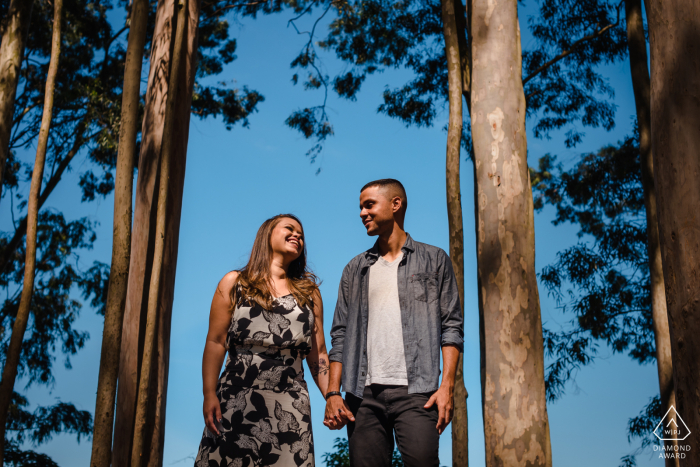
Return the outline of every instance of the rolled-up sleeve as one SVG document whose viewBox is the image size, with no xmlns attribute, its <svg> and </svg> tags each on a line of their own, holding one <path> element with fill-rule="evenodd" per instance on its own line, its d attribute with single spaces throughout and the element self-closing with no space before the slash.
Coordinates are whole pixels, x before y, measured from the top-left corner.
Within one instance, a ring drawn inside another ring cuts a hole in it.
<svg viewBox="0 0 700 467">
<path fill-rule="evenodd" d="M 329 353 L 329 357 L 330 361 L 342 362 L 343 351 L 346 329 L 348 306 L 348 297 L 349 293 L 348 288 L 348 266 L 346 266 L 343 271 L 339 287 L 338 295 L 332 324 L 330 334 L 332 347 Z"/>
<path fill-rule="evenodd" d="M 439 300 L 442 326 L 441 342 L 441 346 L 452 345 L 463 351 L 463 317 L 457 282 L 449 256 L 443 251 L 441 251 L 440 260 L 442 272 Z"/>
</svg>

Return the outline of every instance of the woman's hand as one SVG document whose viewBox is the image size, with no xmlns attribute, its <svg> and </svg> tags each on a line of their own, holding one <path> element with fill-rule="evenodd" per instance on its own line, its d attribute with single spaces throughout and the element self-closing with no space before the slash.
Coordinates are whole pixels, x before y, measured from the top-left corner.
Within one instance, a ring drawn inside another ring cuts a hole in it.
<svg viewBox="0 0 700 467">
<path fill-rule="evenodd" d="M 208 430 L 218 436 L 221 435 L 217 426 L 217 422 L 220 423 L 222 417 L 219 399 L 215 393 L 207 393 L 204 397 L 203 412 L 205 423 Z"/>
</svg>

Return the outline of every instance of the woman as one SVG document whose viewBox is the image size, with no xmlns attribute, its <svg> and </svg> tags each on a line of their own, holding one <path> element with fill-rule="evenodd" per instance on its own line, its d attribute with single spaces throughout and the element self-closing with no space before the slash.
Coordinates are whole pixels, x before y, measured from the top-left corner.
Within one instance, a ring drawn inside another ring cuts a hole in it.
<svg viewBox="0 0 700 467">
<path fill-rule="evenodd" d="M 203 358 L 202 370 L 204 399 L 203 410 L 206 426 L 195 463 L 195 467 L 229 467 L 268 466 L 281 467 L 314 466 L 314 453 L 311 426 L 309 397 L 301 360 L 306 359 L 314 380 L 324 397 L 328 386 L 328 359 L 323 330 L 323 308 L 316 278 L 307 268 L 305 244 L 301 222 L 294 215 L 284 214 L 269 219 L 259 228 L 248 263 L 242 270 L 228 273 L 219 283 L 211 305 L 209 328 Z M 218 377 L 226 350 L 229 354 L 223 373 Z"/>
</svg>

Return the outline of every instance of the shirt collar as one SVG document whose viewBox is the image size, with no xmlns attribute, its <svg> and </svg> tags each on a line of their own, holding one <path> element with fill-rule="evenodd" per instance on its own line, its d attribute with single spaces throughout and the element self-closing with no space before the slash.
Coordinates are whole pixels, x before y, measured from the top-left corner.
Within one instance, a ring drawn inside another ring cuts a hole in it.
<svg viewBox="0 0 700 467">
<path fill-rule="evenodd" d="M 377 244 L 378 240 L 374 244 L 370 249 L 365 252 L 365 257 L 370 265 L 377 261 L 379 257 L 379 252 Z M 404 256 L 406 256 L 408 252 L 412 252 L 415 251 L 415 247 L 414 242 L 411 237 L 409 233 L 406 233 L 407 236 L 404 244 L 401 249 L 404 253 Z"/>
</svg>

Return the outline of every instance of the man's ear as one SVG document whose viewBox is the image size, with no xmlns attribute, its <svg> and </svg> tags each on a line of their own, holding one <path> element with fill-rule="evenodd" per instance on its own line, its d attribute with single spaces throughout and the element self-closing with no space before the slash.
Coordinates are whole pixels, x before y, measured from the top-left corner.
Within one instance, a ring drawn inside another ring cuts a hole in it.
<svg viewBox="0 0 700 467">
<path fill-rule="evenodd" d="M 400 196 L 396 196 L 392 198 L 392 211 L 395 213 L 399 211 L 401 209 L 403 202 Z"/>
</svg>

